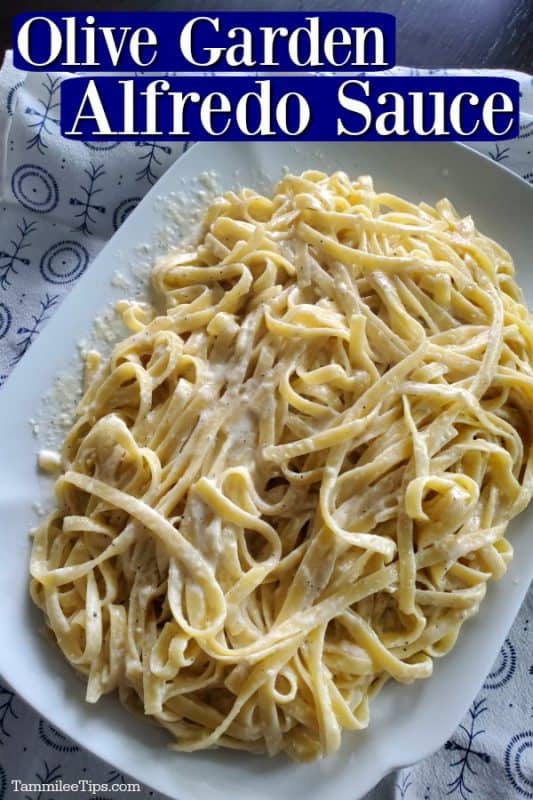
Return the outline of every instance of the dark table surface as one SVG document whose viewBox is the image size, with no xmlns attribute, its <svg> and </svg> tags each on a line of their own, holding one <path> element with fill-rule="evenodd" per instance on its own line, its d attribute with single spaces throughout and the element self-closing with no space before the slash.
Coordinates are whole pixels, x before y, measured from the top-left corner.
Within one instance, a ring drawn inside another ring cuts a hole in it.
<svg viewBox="0 0 533 800">
<path fill-rule="evenodd" d="M 397 18 L 397 63 L 417 67 L 478 67 L 511 68 L 533 73 L 533 0 L 292 0 L 248 0 L 158 0 L 128 0 L 81 0 L 74 2 L 51 0 L 1 0 L 0 5 L 0 54 L 12 45 L 12 17 L 19 12 L 74 11 L 96 11 L 231 10 L 370 10 L 394 13 Z"/>
</svg>

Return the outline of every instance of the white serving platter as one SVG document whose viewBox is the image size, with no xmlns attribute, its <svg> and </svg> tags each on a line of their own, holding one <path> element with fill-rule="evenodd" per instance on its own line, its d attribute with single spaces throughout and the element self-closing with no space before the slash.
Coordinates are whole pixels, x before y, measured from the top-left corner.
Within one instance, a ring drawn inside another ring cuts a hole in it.
<svg viewBox="0 0 533 800">
<path fill-rule="evenodd" d="M 214 170 L 223 189 L 278 180 L 285 166 L 296 173 L 312 167 L 326 171 L 341 169 L 352 175 L 372 174 L 377 187 L 419 201 L 434 202 L 447 195 L 462 214 L 471 213 L 479 228 L 510 250 L 529 303 L 533 306 L 533 266 L 531 255 L 532 188 L 504 168 L 460 145 L 433 143 L 308 143 L 212 143 L 197 145 L 180 158 L 165 174 L 99 254 L 0 391 L 0 513 L 2 606 L 0 616 L 0 675 L 43 716 L 76 741 L 127 774 L 178 800 L 324 800 L 357 800 L 393 768 L 419 760 L 438 748 L 450 735 L 480 687 L 517 612 L 533 573 L 533 506 L 511 524 L 509 535 L 517 553 L 505 579 L 491 585 L 479 615 L 465 624 L 454 651 L 436 664 L 433 678 L 408 686 L 388 685 L 372 704 L 369 730 L 344 736 L 341 751 L 323 761 L 299 766 L 282 757 L 270 759 L 222 750 L 180 755 L 166 748 L 167 733 L 133 717 L 111 696 L 92 707 L 84 702 L 84 686 L 43 631 L 42 615 L 31 604 L 28 594 L 29 529 L 36 524 L 32 505 L 40 494 L 40 478 L 36 469 L 37 444 L 28 421 L 37 414 L 43 395 L 76 355 L 76 343 L 88 335 L 95 317 L 121 293 L 109 283 L 115 269 L 135 261 L 137 245 L 149 241 L 161 223 L 160 197 L 191 183 L 205 170 Z"/>
</svg>

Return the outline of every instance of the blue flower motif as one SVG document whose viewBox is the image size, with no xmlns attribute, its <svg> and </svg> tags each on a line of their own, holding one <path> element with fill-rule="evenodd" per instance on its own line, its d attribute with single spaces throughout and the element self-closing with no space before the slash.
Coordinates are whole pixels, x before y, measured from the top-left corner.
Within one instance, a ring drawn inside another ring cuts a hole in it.
<svg viewBox="0 0 533 800">
<path fill-rule="evenodd" d="M 49 767 L 47 761 L 43 759 L 43 767 L 45 768 L 35 772 L 35 777 L 37 780 L 33 783 L 48 784 L 53 783 L 62 779 L 61 768 L 59 764 L 54 767 Z M 25 794 L 25 800 L 43 800 L 43 793 L 42 790 L 31 794 Z"/>
<path fill-rule="evenodd" d="M 20 223 L 16 223 L 19 236 L 10 240 L 11 250 L 0 250 L 0 262 L 5 262 L 0 265 L 0 287 L 5 290 L 11 285 L 10 278 L 11 274 L 18 274 L 17 266 L 20 264 L 27 266 L 30 264 L 30 259 L 22 255 L 22 251 L 30 245 L 26 240 L 28 236 L 36 230 L 36 223 L 28 223 L 23 217 Z"/>
<path fill-rule="evenodd" d="M 409 789 L 412 785 L 411 776 L 411 771 L 408 771 L 406 774 L 402 775 L 400 781 L 396 783 L 396 787 L 400 794 L 400 800 L 405 800 Z"/>
<path fill-rule="evenodd" d="M 87 176 L 87 183 L 80 186 L 81 197 L 71 197 L 69 203 L 80 210 L 74 215 L 76 219 L 80 219 L 80 225 L 74 229 L 79 230 L 83 233 L 90 235 L 94 232 L 89 226 L 89 224 L 96 224 L 97 220 L 96 213 L 105 215 L 106 207 L 100 204 L 94 203 L 94 196 L 102 192 L 102 188 L 95 185 L 104 174 L 105 176 L 105 170 L 103 164 L 96 166 L 91 162 L 89 168 L 83 171 Z"/>
<path fill-rule="evenodd" d="M 59 125 L 59 102 L 56 97 L 61 81 L 59 77 L 53 78 L 47 73 L 44 81 L 41 85 L 44 89 L 45 93 L 45 100 L 38 99 L 37 102 L 42 108 L 36 108 L 32 106 L 27 107 L 25 111 L 26 114 L 37 118 L 35 122 L 28 124 L 28 128 L 35 129 L 35 133 L 28 139 L 26 149 L 30 149 L 34 147 L 43 155 L 48 147 L 45 140 L 46 136 L 53 132 L 49 124 Z"/>
<path fill-rule="evenodd" d="M 156 182 L 161 173 L 155 172 L 156 166 L 161 166 L 163 162 L 160 157 L 160 154 L 171 155 L 172 151 L 172 147 L 155 142 L 136 142 L 134 146 L 147 150 L 139 158 L 147 163 L 136 173 L 136 180 L 139 181 L 145 179 L 152 185 Z"/>
<path fill-rule="evenodd" d="M 40 301 L 40 312 L 36 315 L 32 315 L 33 324 L 29 327 L 23 326 L 18 329 L 17 334 L 22 337 L 16 344 L 18 351 L 11 361 L 11 366 L 15 366 L 27 351 L 32 343 L 35 337 L 40 331 L 43 325 L 49 318 L 49 311 L 58 303 L 59 295 L 50 296 L 46 293 L 45 299 Z"/>
<path fill-rule="evenodd" d="M 500 162 L 504 160 L 509 157 L 510 147 L 504 147 L 500 148 L 500 144 L 496 143 L 494 151 L 489 150 L 488 154 L 492 160 L 496 162 Z"/>
<path fill-rule="evenodd" d="M 16 696 L 14 692 L 0 685 L 0 743 L 3 742 L 3 737 L 9 737 L 10 733 L 8 725 L 8 720 L 13 719 L 18 719 L 18 716 L 14 709 L 14 701 Z"/>
<path fill-rule="evenodd" d="M 446 742 L 445 746 L 446 750 L 460 753 L 458 759 L 450 764 L 450 768 L 459 767 L 459 772 L 456 778 L 447 784 L 448 788 L 447 795 L 454 795 L 458 793 L 463 800 L 468 800 L 469 795 L 473 795 L 473 790 L 467 783 L 468 774 L 476 777 L 477 773 L 472 764 L 477 759 L 487 764 L 491 761 L 489 755 L 472 747 L 475 739 L 484 733 L 484 729 L 476 729 L 479 717 L 488 710 L 485 704 L 485 697 L 475 701 L 469 710 L 470 724 L 469 728 L 460 723 L 458 730 L 464 734 L 466 741 L 459 741 L 452 739 Z"/>
</svg>

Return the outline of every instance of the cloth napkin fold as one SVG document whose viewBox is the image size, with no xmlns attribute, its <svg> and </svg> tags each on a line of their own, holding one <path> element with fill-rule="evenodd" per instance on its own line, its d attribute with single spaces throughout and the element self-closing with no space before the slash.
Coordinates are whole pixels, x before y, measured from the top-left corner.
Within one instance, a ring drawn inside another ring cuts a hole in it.
<svg viewBox="0 0 533 800">
<path fill-rule="evenodd" d="M 65 75 L 58 73 L 25 73 L 14 68 L 9 52 L 0 73 L 0 385 L 27 351 L 70 288 L 90 265 L 92 259 L 150 188 L 187 147 L 180 143 L 146 141 L 137 143 L 85 143 L 62 139 L 59 130 L 59 86 Z M 365 800 L 520 800 L 533 797 L 533 593 L 531 589 L 493 668 L 458 729 L 446 744 L 430 758 L 388 776 Z M 72 781 L 87 777 L 95 783 L 127 782 L 127 778 L 77 745 L 40 717 L 5 685 L 0 684 L 0 800 L 13 796 L 12 779 L 32 782 Z M 474 147 L 533 183 L 533 78 L 519 73 L 502 73 L 521 81 L 521 130 L 518 139 L 499 143 L 475 143 Z M 134 795 L 145 800 L 164 797 L 145 787 Z M 424 71 L 399 68 L 394 73 L 419 74 Z M 52 800 L 52 794 L 43 793 L 38 800 Z"/>
</svg>

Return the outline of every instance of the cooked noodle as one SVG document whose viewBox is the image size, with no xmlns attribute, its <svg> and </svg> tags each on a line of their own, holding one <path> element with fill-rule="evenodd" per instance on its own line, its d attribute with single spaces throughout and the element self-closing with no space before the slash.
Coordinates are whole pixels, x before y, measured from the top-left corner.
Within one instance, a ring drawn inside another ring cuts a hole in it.
<svg viewBox="0 0 533 800">
<path fill-rule="evenodd" d="M 122 702 L 156 720 L 173 734 L 176 749 L 189 751 L 216 745 L 307 760 L 337 750 L 342 730 L 367 727 L 369 700 L 390 677 L 405 683 L 431 675 L 433 660 L 452 648 L 463 621 L 477 611 L 489 579 L 503 576 L 513 551 L 505 537 L 508 521 L 524 508 L 532 496 L 533 329 L 506 250 L 479 232 L 444 199 L 432 207 L 374 191 L 371 179 L 312 171 L 283 178 L 270 198 L 247 189 L 225 194 L 208 209 L 198 245 L 171 253 L 153 268 L 153 282 L 165 304 L 157 316 L 135 301 L 121 306 L 130 334 L 101 365 L 94 354 L 89 359 L 86 391 L 64 445 L 56 509 L 34 536 L 31 591 L 67 660 L 86 677 L 88 702 L 118 688 Z"/>
</svg>

